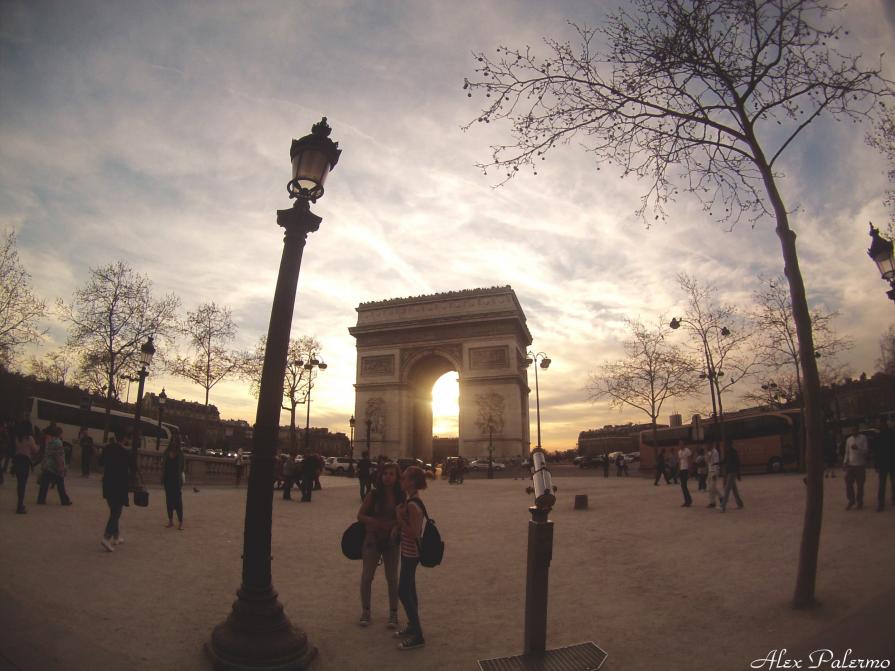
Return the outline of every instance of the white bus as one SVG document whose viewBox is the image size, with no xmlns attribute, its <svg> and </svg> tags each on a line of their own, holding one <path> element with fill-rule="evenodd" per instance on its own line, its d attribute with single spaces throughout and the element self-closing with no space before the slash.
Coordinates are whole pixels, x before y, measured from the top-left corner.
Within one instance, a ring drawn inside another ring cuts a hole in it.
<svg viewBox="0 0 895 671">
<path fill-rule="evenodd" d="M 75 445 L 81 427 L 86 426 L 90 435 L 97 446 L 102 445 L 106 416 L 105 409 L 93 406 L 90 410 L 83 409 L 79 406 L 41 398 L 31 397 L 26 400 L 26 416 L 33 426 L 43 430 L 53 423 L 62 429 L 64 441 Z M 159 450 L 165 450 L 171 437 L 179 432 L 178 426 L 162 422 L 160 428 L 156 419 L 148 418 L 141 418 L 142 449 L 154 449 L 159 436 Z M 112 409 L 109 424 L 110 437 L 117 428 L 131 437 L 134 425 L 134 415 Z"/>
</svg>

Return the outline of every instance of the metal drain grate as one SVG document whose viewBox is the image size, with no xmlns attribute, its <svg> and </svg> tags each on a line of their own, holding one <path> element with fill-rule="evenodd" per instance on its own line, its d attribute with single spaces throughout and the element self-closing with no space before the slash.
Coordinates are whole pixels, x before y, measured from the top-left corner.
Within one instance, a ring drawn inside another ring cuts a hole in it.
<svg viewBox="0 0 895 671">
<path fill-rule="evenodd" d="M 522 655 L 482 660 L 478 662 L 481 671 L 598 671 L 609 655 L 593 642 L 588 642 L 547 651 L 541 655 Z"/>
</svg>

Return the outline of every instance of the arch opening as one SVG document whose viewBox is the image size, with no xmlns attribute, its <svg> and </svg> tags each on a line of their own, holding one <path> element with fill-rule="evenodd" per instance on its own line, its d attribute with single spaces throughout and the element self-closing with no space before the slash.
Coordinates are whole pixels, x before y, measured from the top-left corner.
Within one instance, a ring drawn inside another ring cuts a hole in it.
<svg viewBox="0 0 895 671">
<path fill-rule="evenodd" d="M 411 456 L 430 463 L 433 453 L 434 403 L 436 382 L 446 377 L 448 381 L 438 388 L 439 401 L 450 396 L 449 392 L 443 391 L 445 384 L 450 384 L 450 376 L 453 375 L 456 393 L 454 399 L 456 410 L 454 417 L 454 427 L 458 426 L 459 410 L 459 387 L 456 381 L 458 377 L 455 365 L 445 357 L 431 353 L 415 362 L 407 377 L 412 406 L 410 427 L 411 447 Z"/>
</svg>

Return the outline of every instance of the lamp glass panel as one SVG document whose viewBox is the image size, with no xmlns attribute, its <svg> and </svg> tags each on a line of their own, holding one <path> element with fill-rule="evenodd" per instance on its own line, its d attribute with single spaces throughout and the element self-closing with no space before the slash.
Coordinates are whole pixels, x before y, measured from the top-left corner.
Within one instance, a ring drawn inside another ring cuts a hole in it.
<svg viewBox="0 0 895 671">
<path fill-rule="evenodd" d="M 873 258 L 878 267 L 881 277 L 887 280 L 895 278 L 895 257 L 890 251 L 889 253 L 881 254 Z"/>
<path fill-rule="evenodd" d="M 328 157 L 324 152 L 309 148 L 297 153 L 293 160 L 293 172 L 292 177 L 297 181 L 300 188 L 311 190 L 317 186 L 324 186 L 330 168 Z"/>
</svg>

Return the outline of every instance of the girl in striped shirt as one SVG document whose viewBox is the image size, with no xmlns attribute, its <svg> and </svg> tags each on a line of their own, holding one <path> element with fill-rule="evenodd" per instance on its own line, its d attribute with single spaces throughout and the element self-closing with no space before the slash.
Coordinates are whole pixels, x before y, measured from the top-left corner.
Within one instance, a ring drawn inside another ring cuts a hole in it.
<svg viewBox="0 0 895 671">
<path fill-rule="evenodd" d="M 400 650 L 410 650 L 424 646 L 425 642 L 419 618 L 419 605 L 415 581 L 416 570 L 419 563 L 417 541 L 421 536 L 424 517 L 424 509 L 419 496 L 419 491 L 426 488 L 427 484 L 424 472 L 418 466 L 410 466 L 402 473 L 401 484 L 406 498 L 404 503 L 397 506 L 396 515 L 401 541 L 401 565 L 398 592 L 408 620 L 407 628 L 395 633 L 395 637 L 404 639 L 398 646 Z"/>
</svg>

